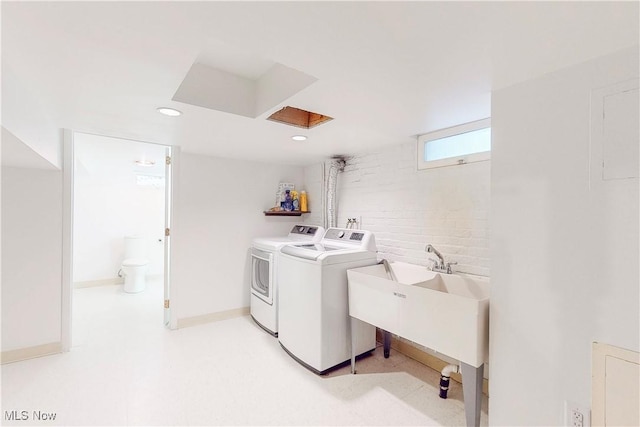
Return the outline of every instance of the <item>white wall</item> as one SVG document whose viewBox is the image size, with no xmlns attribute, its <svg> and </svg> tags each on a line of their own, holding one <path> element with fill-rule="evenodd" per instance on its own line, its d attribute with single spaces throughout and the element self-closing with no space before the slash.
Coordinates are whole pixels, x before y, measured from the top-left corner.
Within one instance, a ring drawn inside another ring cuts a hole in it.
<svg viewBox="0 0 640 427">
<path fill-rule="evenodd" d="M 319 163 L 304 168 L 304 185 L 301 189 L 306 191 L 308 202 L 308 210 L 311 212 L 303 217 L 305 223 L 326 227 L 324 223 L 324 214 L 323 183 L 323 163 Z"/>
<path fill-rule="evenodd" d="M 75 133 L 74 238 L 74 282 L 80 282 L 115 279 L 124 257 L 124 237 L 128 235 L 139 235 L 145 238 L 149 263 L 149 275 L 163 275 L 165 187 L 139 186 L 136 182 L 136 174 L 150 174 L 164 178 L 164 166 L 165 146 L 145 144 L 113 138 Z M 143 154 L 157 163 L 153 167 L 145 168 L 135 165 L 135 159 L 142 158 Z"/>
<path fill-rule="evenodd" d="M 638 77 L 638 46 L 632 49 L 604 57 L 494 92 L 492 96 L 492 228 L 491 341 L 490 350 L 492 365 L 489 414 L 492 425 L 563 425 L 563 401 L 570 400 L 589 408 L 591 395 L 591 342 L 599 341 L 638 351 L 639 347 L 638 180 L 610 181 L 590 180 L 591 90 Z"/>
<path fill-rule="evenodd" d="M 273 206 L 279 182 L 294 182 L 299 189 L 304 179 L 303 168 L 289 166 L 216 158 L 181 152 L 177 172 L 178 181 L 174 203 L 174 220 L 172 224 L 172 305 L 176 310 L 177 320 L 250 306 L 248 275 L 249 249 L 253 238 L 261 236 L 285 236 L 294 224 L 303 222 L 303 217 L 266 217 L 263 212 Z"/>
<path fill-rule="evenodd" d="M 58 169 L 62 168 L 62 133 L 59 127 L 55 125 L 50 116 L 46 113 L 38 94 L 33 92 L 29 84 L 24 84 L 8 63 L 8 61 L 4 61 L 2 65 L 2 126 L 9 130 L 27 146 Z"/>
<path fill-rule="evenodd" d="M 62 172 L 58 171 L 8 167 L 2 166 L 2 191 L 2 351 L 26 348 L 60 341 L 61 310 L 62 220 Z"/>
<path fill-rule="evenodd" d="M 361 221 L 361 228 L 374 232 L 380 258 L 427 265 L 428 254 L 424 250 L 427 243 L 433 244 L 444 256 L 447 261 L 458 261 L 457 270 L 475 274 L 488 276 L 490 272 L 489 247 L 490 161 L 426 170 L 416 170 L 416 143 L 408 143 L 350 158 L 344 171 L 338 178 L 338 227 L 345 227 L 347 218 L 354 217 Z"/>
</svg>

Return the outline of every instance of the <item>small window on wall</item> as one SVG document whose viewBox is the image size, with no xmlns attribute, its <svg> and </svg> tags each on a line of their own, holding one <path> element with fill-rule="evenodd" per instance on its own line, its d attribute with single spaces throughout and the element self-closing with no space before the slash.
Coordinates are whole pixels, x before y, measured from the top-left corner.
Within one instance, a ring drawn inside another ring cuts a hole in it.
<svg viewBox="0 0 640 427">
<path fill-rule="evenodd" d="M 156 188 L 165 187 L 165 178 L 162 176 L 147 175 L 137 174 L 136 177 L 136 184 L 139 186 L 148 186 Z"/>
<path fill-rule="evenodd" d="M 441 130 L 418 136 L 418 169 L 425 169 L 464 164 L 474 162 L 490 160 L 491 142 L 491 124 L 489 118 Z"/>
</svg>

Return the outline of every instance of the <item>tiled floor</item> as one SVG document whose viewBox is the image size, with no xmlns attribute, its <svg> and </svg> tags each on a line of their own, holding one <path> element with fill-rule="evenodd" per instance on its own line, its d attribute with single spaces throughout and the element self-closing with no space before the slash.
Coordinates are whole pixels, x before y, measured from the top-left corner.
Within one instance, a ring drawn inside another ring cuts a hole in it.
<svg viewBox="0 0 640 427">
<path fill-rule="evenodd" d="M 439 374 L 396 352 L 388 359 L 383 358 L 381 348 L 357 364 L 358 375 L 351 375 L 348 366 L 321 377 L 311 373 L 286 354 L 277 341 L 254 324 L 249 316 L 173 331 L 166 330 L 162 323 L 162 285 L 154 281 L 144 294 L 133 295 L 123 294 L 121 286 L 107 286 L 74 290 L 74 344 L 71 352 L 2 366 L 2 425 L 352 425 L 430 425 L 459 426 L 465 424 L 461 385 L 453 382 L 447 401 L 438 397 Z M 29 421 L 7 421 L 5 411 L 27 411 Z M 57 414 L 54 421 L 33 421 L 33 411 Z M 485 396 L 481 423 L 487 425 L 487 404 Z"/>
</svg>

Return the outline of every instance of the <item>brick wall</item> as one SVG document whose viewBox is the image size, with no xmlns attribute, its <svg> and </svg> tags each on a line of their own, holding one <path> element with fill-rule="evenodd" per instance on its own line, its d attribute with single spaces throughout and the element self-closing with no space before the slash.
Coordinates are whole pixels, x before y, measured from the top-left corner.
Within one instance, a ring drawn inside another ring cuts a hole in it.
<svg viewBox="0 0 640 427">
<path fill-rule="evenodd" d="M 455 271 L 490 276 L 489 243 L 490 170 L 490 161 L 418 171 L 416 165 L 417 148 L 415 143 L 409 143 L 351 157 L 344 171 L 338 177 L 338 227 L 345 227 L 348 218 L 358 218 L 360 228 L 369 230 L 375 233 L 380 258 L 427 265 L 428 254 L 424 250 L 427 243 L 433 244 L 444 256 L 447 261 L 458 261 Z"/>
</svg>

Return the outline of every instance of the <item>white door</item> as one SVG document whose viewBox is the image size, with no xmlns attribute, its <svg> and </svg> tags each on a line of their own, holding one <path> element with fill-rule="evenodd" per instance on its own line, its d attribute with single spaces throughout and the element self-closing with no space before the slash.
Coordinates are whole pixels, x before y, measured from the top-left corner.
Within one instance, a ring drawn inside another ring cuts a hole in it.
<svg viewBox="0 0 640 427">
<path fill-rule="evenodd" d="M 640 426 L 640 353 L 630 350 L 602 343 L 594 342 L 592 348 L 592 426 Z"/>
</svg>

